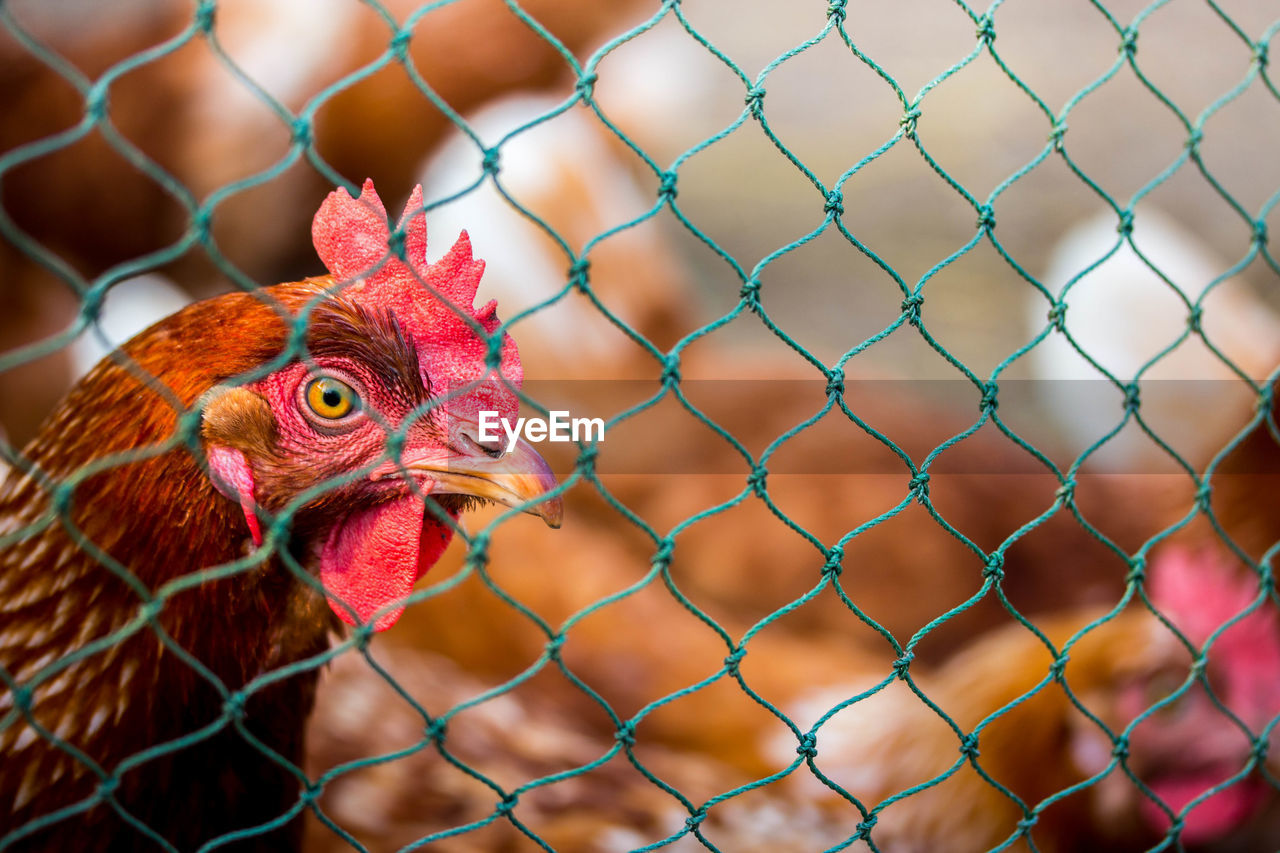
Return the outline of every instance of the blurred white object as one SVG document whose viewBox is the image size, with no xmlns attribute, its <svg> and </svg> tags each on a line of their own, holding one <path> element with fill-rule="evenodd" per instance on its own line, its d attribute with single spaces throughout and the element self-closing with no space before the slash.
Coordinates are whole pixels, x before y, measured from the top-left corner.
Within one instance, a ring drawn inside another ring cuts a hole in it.
<svg viewBox="0 0 1280 853">
<path fill-rule="evenodd" d="M 71 382 L 77 381 L 113 349 L 156 322 L 184 307 L 192 301 L 189 295 L 163 276 L 148 274 L 120 281 L 108 291 L 101 306 L 98 323 L 101 334 L 91 328 L 83 332 L 69 347 L 71 359 Z M 103 340 L 104 335 L 110 346 L 105 346 Z"/>
<path fill-rule="evenodd" d="M 589 110 L 576 106 L 501 143 L 498 182 L 522 206 L 538 216 L 579 255 L 594 237 L 639 217 L 658 203 L 656 191 L 646 193 L 610 140 L 612 134 Z M 570 258 L 543 228 L 519 211 L 486 179 L 479 187 L 427 214 L 432 253 L 444 253 L 461 230 L 470 229 L 476 256 L 485 260 L 486 270 L 477 299 L 497 298 L 504 321 L 563 292 L 570 278 Z M 591 289 L 609 309 L 634 328 L 647 333 L 681 302 L 680 269 L 656 222 L 648 221 L 624 230 L 593 246 L 589 252 Z M 513 327 L 528 371 L 555 377 L 594 375 L 641 352 L 586 296 L 572 289 L 556 302 L 522 319 Z M 466 189 L 484 174 L 481 155 L 474 142 L 455 132 L 423 168 L 422 181 L 427 199 L 441 199 Z M 501 100 L 466 119 L 487 147 L 497 145 L 506 135 L 554 111 L 564 100 L 550 96 L 524 95 Z"/>
<path fill-rule="evenodd" d="M 1124 241 L 1109 258 L 1076 281 L 1065 296 L 1065 328 L 1080 347 L 1121 382 L 1130 383 L 1144 365 L 1170 345 L 1188 328 L 1190 312 L 1178 294 Z M 1248 417 L 1250 406 L 1248 387 L 1194 333 L 1142 373 L 1140 413 L 1155 432 L 1199 467 Z M 1117 426 L 1124 417 L 1122 394 L 1056 330 L 1027 355 L 1041 404 L 1072 448 L 1081 450 Z M 1280 321 L 1237 275 L 1218 284 L 1202 301 L 1201 324 L 1208 339 L 1251 378 L 1265 378 L 1280 362 Z M 1139 251 L 1194 305 L 1207 287 L 1233 265 L 1154 210 L 1140 208 L 1134 215 L 1133 241 Z M 1043 282 L 1057 296 L 1071 279 L 1106 255 L 1120 238 L 1115 215 L 1108 212 L 1078 225 L 1062 239 L 1052 254 Z M 1170 458 L 1132 423 L 1090 458 L 1107 470 L 1144 471 L 1154 462 L 1167 468 Z M 1048 322 L 1046 300 L 1037 294 L 1029 299 L 1024 315 L 1029 333 L 1038 334 Z"/>
</svg>

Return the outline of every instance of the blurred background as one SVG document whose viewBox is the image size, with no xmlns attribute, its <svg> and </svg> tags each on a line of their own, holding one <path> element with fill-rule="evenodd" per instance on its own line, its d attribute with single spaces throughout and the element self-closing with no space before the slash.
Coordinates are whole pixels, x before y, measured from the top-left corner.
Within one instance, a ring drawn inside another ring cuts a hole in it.
<svg viewBox="0 0 1280 853">
<path fill-rule="evenodd" d="M 436 256 L 465 228 L 488 267 L 479 298 L 496 297 L 522 352 L 530 397 L 543 406 L 614 418 L 662 391 L 665 353 L 677 354 L 684 398 L 733 435 L 753 458 L 828 405 L 826 369 L 840 365 L 847 379 L 839 407 L 769 451 L 767 486 L 748 485 L 752 463 L 669 394 L 611 426 L 596 462 L 600 483 L 574 482 L 564 531 L 550 536 L 522 517 L 496 527 L 486 570 L 466 565 L 463 543 L 432 575 L 437 584 L 371 652 L 425 709 L 449 719 L 457 759 L 509 789 L 573 768 L 569 779 L 536 786 L 515 814 L 560 850 L 631 849 L 680 833 L 691 810 L 623 759 L 577 772 L 614 748 L 615 716 L 637 722 L 634 758 L 696 803 L 789 766 L 768 744 L 796 735 L 768 709 L 794 709 L 815 691 L 883 679 L 908 643 L 919 664 L 946 670 L 956 649 L 1015 627 L 1121 601 L 1134 556 L 1150 544 L 1222 550 L 1245 572 L 1269 561 L 1280 535 L 1277 434 L 1256 403 L 1280 362 L 1280 269 L 1265 236 L 1280 233 L 1280 98 L 1264 52 L 1280 22 L 1270 0 L 997 4 L 990 16 L 941 0 L 851 2 L 478 0 L 425 4 L 403 0 L 117 0 L 10 0 L 0 4 L 0 417 L 8 449 L 20 448 L 74 380 L 117 343 L 192 300 L 322 272 L 310 243 L 310 217 L 334 183 L 373 179 L 391 211 L 421 182 Z M 313 773 L 419 744 L 409 757 L 335 775 L 319 805 L 327 821 L 377 850 L 476 822 L 430 849 L 525 850 L 533 842 L 494 812 L 495 794 L 422 739 L 423 720 L 361 656 L 345 655 L 326 677 L 312 734 Z M 780 782 L 708 814 L 707 833 L 730 849 L 818 849 L 857 832 L 858 811 Z M 1164 828 L 1139 821 L 1132 782 L 1064 798 L 1120 850 Z M 1231 832 L 1203 843 L 1274 846 L 1276 828 L 1249 808 Z M 892 785 L 866 770 L 869 805 L 940 770 Z M 1039 849 L 1073 849 L 1062 820 L 1042 824 Z M 1199 477 L 1216 458 L 1212 520 L 1198 501 Z M 314 849 L 350 849 L 349 841 L 316 819 Z M 1138 380 L 1143 423 L 1126 414 L 1124 384 Z M 572 475 L 577 453 L 550 448 L 558 473 Z M 748 636 L 740 681 L 723 661 Z M 823 568 L 841 545 L 840 593 Z M 743 307 L 746 284 L 757 282 L 762 315 Z M 999 382 L 999 408 L 981 408 L 986 381 Z"/>
</svg>

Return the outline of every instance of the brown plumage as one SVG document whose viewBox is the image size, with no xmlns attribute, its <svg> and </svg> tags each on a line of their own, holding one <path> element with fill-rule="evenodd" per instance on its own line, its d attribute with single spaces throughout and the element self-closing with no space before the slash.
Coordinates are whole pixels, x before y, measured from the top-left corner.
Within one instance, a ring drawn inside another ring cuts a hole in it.
<svg viewBox="0 0 1280 853">
<path fill-rule="evenodd" d="M 455 388 L 486 373 L 471 355 L 485 347 L 454 313 L 470 310 L 480 269 L 463 238 L 439 264 L 427 265 L 421 217 L 409 218 L 410 261 L 389 260 L 360 283 L 343 288 L 330 275 L 197 303 L 150 328 L 122 348 L 128 365 L 104 360 L 69 394 L 0 486 L 0 673 L 0 842 L 22 849 L 128 849 L 147 846 L 144 833 L 188 850 L 222 834 L 275 822 L 275 831 L 250 837 L 242 847 L 275 851 L 300 843 L 302 732 L 314 700 L 316 672 L 339 620 L 383 630 L 395 622 L 412 581 L 432 564 L 452 534 L 451 518 L 475 497 L 516 504 L 535 499 L 553 482 L 538 457 L 521 448 L 499 461 L 462 434 L 472 402 L 511 413 L 514 403 L 484 385 L 427 414 L 433 379 Z M 384 252 L 389 226 L 370 184 L 358 201 L 336 192 L 317 215 L 314 237 L 326 264 L 347 282 Z M 306 391 L 321 378 L 357 399 L 348 411 L 328 414 Z M 284 358 L 295 315 L 308 309 L 307 359 Z M 377 474 L 392 430 L 402 437 L 395 471 Z M 500 371 L 518 384 L 519 359 L 507 338 Z M 281 539 L 267 524 L 286 509 L 293 516 Z M 491 304 L 474 317 L 483 326 L 496 326 Z M 553 521 L 557 501 L 534 510 Z M 475 484 L 469 493 L 456 486 L 468 473 Z M 346 475 L 313 495 L 316 484 Z M 435 296 L 418 283 L 433 281 Z"/>
</svg>

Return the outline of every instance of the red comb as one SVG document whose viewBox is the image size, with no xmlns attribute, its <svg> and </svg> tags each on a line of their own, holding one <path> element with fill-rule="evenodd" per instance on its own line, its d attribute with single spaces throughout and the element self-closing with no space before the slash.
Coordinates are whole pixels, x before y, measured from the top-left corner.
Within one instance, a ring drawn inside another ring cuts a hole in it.
<svg viewBox="0 0 1280 853">
<path fill-rule="evenodd" d="M 1197 648 L 1225 623 L 1253 604 L 1259 593 L 1259 582 L 1252 572 L 1240 572 L 1226 554 L 1211 548 L 1193 550 L 1174 546 L 1162 550 L 1153 563 L 1150 582 L 1152 601 Z M 1216 639 L 1208 655 L 1225 690 L 1227 704 L 1253 726 L 1264 723 L 1280 711 L 1280 625 L 1274 605 L 1265 599 L 1259 608 L 1224 630 Z"/>
<path fill-rule="evenodd" d="M 329 194 L 317 212 L 312 226 L 313 241 L 318 254 L 336 280 L 353 283 L 342 292 L 348 297 L 392 311 L 420 349 L 428 351 L 436 377 L 471 382 L 483 376 L 487 344 L 466 317 L 489 334 L 497 328 L 496 303 L 490 301 L 477 311 L 473 305 L 484 268 L 484 262 L 473 258 L 469 237 L 464 230 L 447 254 L 434 264 L 427 264 L 427 233 L 421 185 L 413 189 L 399 224 L 407 264 L 388 248 L 391 234 L 386 212 L 371 180 L 365 180 L 360 196 L 353 199 L 343 187 Z M 523 373 L 513 340 L 504 336 L 500 373 L 518 386 Z"/>
</svg>

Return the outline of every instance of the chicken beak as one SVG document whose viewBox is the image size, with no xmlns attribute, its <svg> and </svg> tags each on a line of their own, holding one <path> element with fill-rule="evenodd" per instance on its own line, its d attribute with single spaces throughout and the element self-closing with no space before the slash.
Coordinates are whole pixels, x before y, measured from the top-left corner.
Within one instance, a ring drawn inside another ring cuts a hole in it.
<svg viewBox="0 0 1280 853">
<path fill-rule="evenodd" d="M 428 494 L 452 494 L 467 495 L 489 500 L 539 516 L 552 528 L 560 528 L 563 517 L 563 502 L 561 496 L 545 497 L 558 483 L 545 460 L 525 440 L 517 441 L 511 451 L 495 457 L 464 452 L 403 461 L 403 469 L 413 474 L 424 476 L 429 484 Z M 394 463 L 383 470 L 374 471 L 374 477 L 393 475 L 400 470 Z"/>
</svg>

